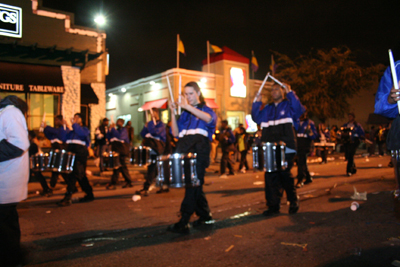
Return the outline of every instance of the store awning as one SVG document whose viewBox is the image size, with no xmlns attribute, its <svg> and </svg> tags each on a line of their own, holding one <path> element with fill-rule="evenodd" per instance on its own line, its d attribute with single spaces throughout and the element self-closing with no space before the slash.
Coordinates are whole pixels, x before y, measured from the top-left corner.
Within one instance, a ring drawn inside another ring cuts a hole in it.
<svg viewBox="0 0 400 267">
<path fill-rule="evenodd" d="M 85 105 L 90 104 L 98 104 L 99 102 L 99 100 L 97 96 L 93 90 L 90 84 L 81 84 L 81 104 Z"/>
<path fill-rule="evenodd" d="M 213 109 L 219 109 L 219 107 L 216 103 L 214 99 L 209 99 L 209 98 L 207 99 L 206 97 L 205 101 L 207 106 Z"/>
<path fill-rule="evenodd" d="M 161 99 L 157 100 L 151 101 L 145 103 L 140 109 L 139 107 L 139 111 L 148 110 L 150 110 L 152 108 L 166 109 L 167 107 L 167 99 Z"/>
<path fill-rule="evenodd" d="M 18 92 L 41 93 L 48 93 L 52 94 L 57 93 L 64 93 L 64 87 L 61 70 L 60 66 L 48 66 L 23 64 L 4 62 L 0 62 L 0 90 L 3 91 Z"/>
</svg>

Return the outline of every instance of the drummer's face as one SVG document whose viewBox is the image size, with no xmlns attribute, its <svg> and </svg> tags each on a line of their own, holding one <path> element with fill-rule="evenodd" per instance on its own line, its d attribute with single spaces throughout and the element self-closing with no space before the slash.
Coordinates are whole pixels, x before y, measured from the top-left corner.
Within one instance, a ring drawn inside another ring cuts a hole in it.
<svg viewBox="0 0 400 267">
<path fill-rule="evenodd" d="M 198 104 L 199 102 L 199 95 L 193 87 L 188 86 L 184 88 L 184 92 L 186 99 L 189 104 L 193 106 Z"/>
<path fill-rule="evenodd" d="M 283 98 L 283 94 L 280 86 L 276 84 L 274 85 L 273 86 L 271 90 L 271 96 L 273 101 L 278 101 L 282 99 Z"/>
</svg>

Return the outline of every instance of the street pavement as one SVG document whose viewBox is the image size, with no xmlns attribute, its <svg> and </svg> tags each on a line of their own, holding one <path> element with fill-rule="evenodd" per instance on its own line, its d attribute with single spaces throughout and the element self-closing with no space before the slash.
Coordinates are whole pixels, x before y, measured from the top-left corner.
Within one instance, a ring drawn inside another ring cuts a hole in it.
<svg viewBox="0 0 400 267">
<path fill-rule="evenodd" d="M 314 182 L 298 190 L 300 198 L 300 209 L 297 214 L 289 215 L 285 197 L 282 198 L 280 215 L 268 218 L 261 214 L 266 209 L 264 193 L 264 173 L 249 171 L 245 174 L 238 173 L 225 179 L 218 177 L 219 164 L 213 164 L 208 168 L 204 188 L 215 221 L 214 225 L 191 229 L 190 235 L 182 235 L 166 232 L 167 226 L 178 221 L 179 209 L 185 189 L 171 189 L 169 193 L 157 194 L 152 190 L 149 196 L 134 202 L 132 198 L 134 192 L 142 187 L 146 168 L 129 166 L 135 187 L 122 189 L 122 176 L 116 190 L 105 190 L 105 184 L 110 180 L 111 172 L 105 172 L 100 176 L 93 160 L 89 160 L 88 169 L 92 175 L 87 175 L 94 188 L 95 201 L 88 203 L 76 203 L 77 198 L 85 195 L 80 192 L 74 195 L 75 203 L 68 207 L 57 207 L 56 202 L 62 199 L 66 186 L 58 183 L 52 197 L 39 196 L 40 185 L 34 181 L 29 184 L 29 198 L 18 206 L 22 236 L 22 244 L 29 253 L 27 266 L 389 266 L 400 258 L 400 236 L 399 232 L 400 204 L 392 199 L 391 191 L 395 188 L 392 168 L 388 168 L 389 156 L 364 157 L 361 151 L 355 161 L 358 168 L 358 173 L 350 177 L 345 176 L 345 162 L 340 154 L 331 155 L 327 164 L 319 164 L 316 158 L 311 158 L 309 168 L 314 178 Z M 355 189 L 362 194 L 367 191 L 367 200 L 357 200 L 360 206 L 355 212 L 350 209 Z M 298 170 L 295 166 L 292 171 L 295 176 Z"/>
</svg>

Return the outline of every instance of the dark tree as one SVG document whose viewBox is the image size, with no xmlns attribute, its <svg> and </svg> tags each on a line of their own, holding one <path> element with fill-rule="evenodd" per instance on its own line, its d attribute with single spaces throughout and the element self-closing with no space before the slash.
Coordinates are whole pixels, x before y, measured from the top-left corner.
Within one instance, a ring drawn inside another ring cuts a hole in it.
<svg viewBox="0 0 400 267">
<path fill-rule="evenodd" d="M 308 111 L 318 118 L 319 120 L 324 121 L 328 118 L 332 118 L 341 119 L 349 110 L 348 98 L 352 97 L 363 88 L 368 88 L 381 77 L 385 68 L 382 64 L 368 67 L 362 67 L 357 64 L 352 57 L 350 49 L 346 47 L 333 48 L 329 51 L 318 50 L 307 55 L 302 55 L 292 61 L 288 56 L 273 51 L 278 66 L 276 77 L 288 82 L 296 92 L 304 105 L 307 106 Z"/>
</svg>

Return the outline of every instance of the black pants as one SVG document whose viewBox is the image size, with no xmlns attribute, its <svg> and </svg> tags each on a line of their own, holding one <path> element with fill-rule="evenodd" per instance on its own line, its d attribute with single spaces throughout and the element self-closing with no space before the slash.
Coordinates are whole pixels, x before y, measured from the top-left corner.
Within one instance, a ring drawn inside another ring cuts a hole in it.
<svg viewBox="0 0 400 267">
<path fill-rule="evenodd" d="M 247 169 L 245 170 L 249 170 L 249 168 L 247 160 L 247 150 L 244 150 L 240 152 L 241 156 L 240 161 L 239 172 L 243 167 L 243 166 Z"/>
<path fill-rule="evenodd" d="M 68 144 L 68 151 L 74 153 L 75 153 L 75 160 L 73 170 L 68 176 L 68 183 L 66 195 L 71 196 L 75 188 L 76 180 L 78 182 L 84 192 L 89 196 L 93 196 L 93 190 L 90 184 L 86 175 L 86 168 L 88 152 L 86 147 L 81 145 L 75 144 Z"/>
<path fill-rule="evenodd" d="M 100 172 L 103 172 L 104 170 L 104 155 L 103 157 L 104 152 L 108 152 L 108 145 L 106 144 L 102 145 L 98 145 L 98 152 L 99 162 L 99 166 Z"/>
<path fill-rule="evenodd" d="M 282 171 L 272 172 L 271 173 L 265 172 L 265 195 L 268 208 L 279 210 L 280 209 L 280 205 L 282 193 L 282 189 L 286 191 L 287 199 L 291 204 L 297 202 L 297 196 L 296 189 L 294 185 L 294 179 L 291 173 L 291 169 L 293 166 L 293 162 L 295 154 L 292 153 L 288 154 L 284 154 L 289 167 Z"/>
<path fill-rule="evenodd" d="M 307 163 L 307 159 L 309 152 L 309 150 L 301 149 L 299 149 L 297 155 L 298 175 L 297 174 L 298 183 L 301 183 L 304 179 L 308 182 L 311 178 L 308 168 Z"/>
<path fill-rule="evenodd" d="M 126 163 L 126 156 L 121 154 L 120 153 L 119 158 L 121 166 L 120 167 L 113 170 L 113 174 L 111 178 L 111 184 L 115 185 L 116 184 L 117 184 L 119 176 L 119 173 L 121 173 L 127 183 L 132 183 L 131 177 L 128 170 Z"/>
<path fill-rule="evenodd" d="M 184 223 L 188 223 L 192 214 L 195 213 L 200 217 L 207 218 L 211 215 L 209 206 L 203 188 L 204 181 L 205 171 L 207 164 L 204 160 L 202 161 L 200 155 L 197 159 L 197 163 L 196 168 L 198 178 L 200 181 L 201 185 L 196 187 L 185 187 L 185 195 L 181 205 L 181 209 L 180 209 Z"/>
<path fill-rule="evenodd" d="M 43 191 L 43 192 L 47 192 L 49 189 L 48 185 L 45 178 L 40 171 L 32 171 L 31 169 L 31 175 L 33 174 L 34 177 L 38 180 L 42 187 Z"/>
<path fill-rule="evenodd" d="M 232 174 L 234 173 L 234 168 L 233 170 L 234 163 L 229 154 L 229 151 L 224 149 L 222 152 L 223 152 L 220 165 L 220 170 L 221 174 L 224 174 L 226 169 L 226 167 L 228 167 L 229 173 Z"/>
<path fill-rule="evenodd" d="M 20 239 L 21 235 L 19 223 L 19 219 L 17 211 L 17 204 L 0 204 L 0 266 L 15 266 L 22 262 L 22 255 L 20 245 Z"/>
<path fill-rule="evenodd" d="M 359 145 L 360 141 L 357 140 L 352 143 L 347 144 L 346 148 L 347 160 L 348 160 L 346 169 L 346 173 L 348 173 L 355 174 L 357 170 L 354 162 L 354 156 Z"/>
<path fill-rule="evenodd" d="M 52 175 L 50 181 L 50 186 L 54 188 L 57 183 L 58 178 L 61 173 L 61 175 L 62 177 L 67 184 L 68 184 L 68 175 L 64 173 L 54 172 L 52 172 Z"/>
</svg>

